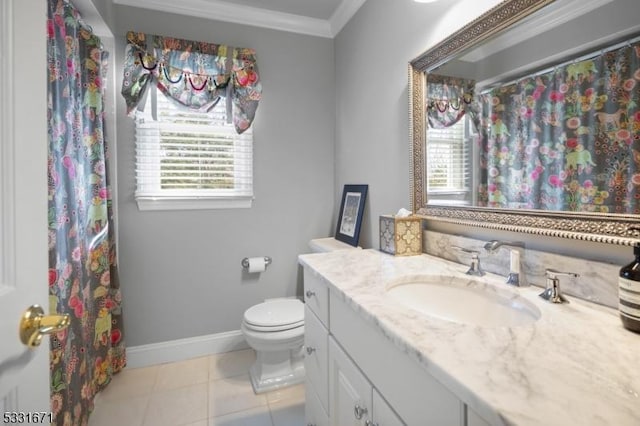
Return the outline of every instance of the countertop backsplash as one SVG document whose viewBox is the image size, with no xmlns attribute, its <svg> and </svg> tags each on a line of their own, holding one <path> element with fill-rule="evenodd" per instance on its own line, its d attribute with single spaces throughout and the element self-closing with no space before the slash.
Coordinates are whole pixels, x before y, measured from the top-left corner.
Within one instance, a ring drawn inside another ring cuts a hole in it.
<svg viewBox="0 0 640 426">
<path fill-rule="evenodd" d="M 621 265 L 595 261 L 565 256 L 554 253 L 533 250 L 525 247 L 519 249 L 521 253 L 521 263 L 520 282 L 524 285 L 529 284 L 545 288 L 545 269 L 550 268 L 565 272 L 574 272 L 580 274 L 578 278 L 561 277 L 560 285 L 561 291 L 565 294 L 585 300 L 614 308 L 618 307 L 618 276 Z M 507 277 L 510 271 L 510 251 L 512 247 L 502 246 L 494 253 L 487 252 L 483 247 L 486 241 L 426 230 L 423 239 L 425 253 L 467 265 L 471 264 L 471 255 L 451 246 L 458 246 L 479 252 L 481 268 L 486 271 Z"/>
</svg>

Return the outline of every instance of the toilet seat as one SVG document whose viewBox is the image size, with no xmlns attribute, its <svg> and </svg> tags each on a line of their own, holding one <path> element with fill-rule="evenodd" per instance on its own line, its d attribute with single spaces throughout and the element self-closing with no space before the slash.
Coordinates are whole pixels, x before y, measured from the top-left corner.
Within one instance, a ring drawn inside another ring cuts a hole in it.
<svg viewBox="0 0 640 426">
<path fill-rule="evenodd" d="M 263 332 L 271 332 L 284 331 L 304 326 L 304 320 L 295 323 L 277 326 L 261 326 L 249 323 L 245 321 L 244 324 L 246 328 L 254 331 Z"/>
<path fill-rule="evenodd" d="M 284 299 L 265 302 L 255 305 L 246 310 L 244 314 L 244 322 L 247 328 L 259 331 L 271 332 L 288 330 L 299 327 L 304 325 L 304 306 L 300 300 L 296 299 Z"/>
</svg>

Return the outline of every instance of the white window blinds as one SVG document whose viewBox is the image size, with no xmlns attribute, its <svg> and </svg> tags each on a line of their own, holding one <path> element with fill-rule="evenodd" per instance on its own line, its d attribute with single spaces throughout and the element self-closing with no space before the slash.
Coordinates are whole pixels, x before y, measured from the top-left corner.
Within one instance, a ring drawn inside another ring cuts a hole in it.
<svg viewBox="0 0 640 426">
<path fill-rule="evenodd" d="M 466 116 L 453 125 L 442 129 L 429 128 L 427 138 L 427 194 L 450 193 L 461 193 L 469 191 L 470 183 L 469 163 L 470 159 L 470 150 L 465 138 L 465 128 Z"/>
<path fill-rule="evenodd" d="M 195 208 L 228 207 L 246 207 L 250 205 L 253 193 L 252 158 L 252 128 L 238 136 L 233 125 L 227 122 L 224 98 L 208 113 L 199 112 L 177 105 L 158 92 L 157 96 L 148 96 L 144 112 L 136 112 L 136 177 L 137 185 L 135 196 L 141 209 L 154 209 L 150 202 L 191 200 L 190 207 Z M 156 99 L 157 120 L 153 118 L 154 103 Z M 203 204 L 195 201 L 210 201 Z M 148 90 L 158 90 L 153 86 Z M 239 204 L 233 201 L 244 202 Z"/>
</svg>

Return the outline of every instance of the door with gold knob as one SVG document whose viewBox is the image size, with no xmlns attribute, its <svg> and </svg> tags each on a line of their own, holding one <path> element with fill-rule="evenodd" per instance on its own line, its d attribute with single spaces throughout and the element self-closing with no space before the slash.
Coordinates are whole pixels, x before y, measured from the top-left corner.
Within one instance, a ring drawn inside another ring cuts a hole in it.
<svg viewBox="0 0 640 426">
<path fill-rule="evenodd" d="M 0 424 L 48 423 L 46 413 L 50 412 L 49 391 L 49 341 L 45 333 L 33 340 L 41 340 L 40 346 L 33 349 L 22 343 L 19 330 L 24 312 L 33 304 L 41 305 L 48 314 L 47 261 L 47 166 L 46 17 L 46 2 L 41 0 L 0 0 Z"/>
</svg>

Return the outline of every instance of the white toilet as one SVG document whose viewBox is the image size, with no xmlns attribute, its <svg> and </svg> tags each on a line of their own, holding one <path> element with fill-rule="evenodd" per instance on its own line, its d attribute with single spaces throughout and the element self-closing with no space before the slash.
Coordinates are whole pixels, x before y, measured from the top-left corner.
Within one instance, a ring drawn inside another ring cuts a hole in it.
<svg viewBox="0 0 640 426">
<path fill-rule="evenodd" d="M 256 394 L 304 382 L 303 346 L 304 340 L 304 304 L 298 299 L 273 299 L 253 306 L 245 311 L 241 327 L 242 332 L 248 344 L 256 351 L 257 357 L 250 370 L 251 383 Z M 342 249 L 354 249 L 354 247 L 331 238 L 311 240 L 310 245 L 313 252 L 324 252 Z"/>
</svg>

